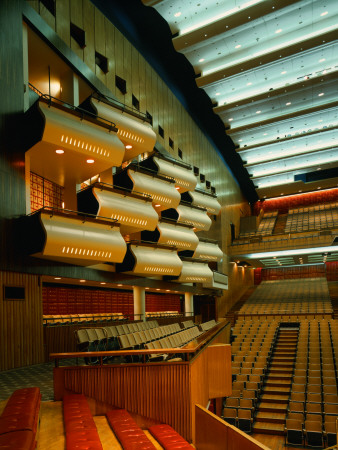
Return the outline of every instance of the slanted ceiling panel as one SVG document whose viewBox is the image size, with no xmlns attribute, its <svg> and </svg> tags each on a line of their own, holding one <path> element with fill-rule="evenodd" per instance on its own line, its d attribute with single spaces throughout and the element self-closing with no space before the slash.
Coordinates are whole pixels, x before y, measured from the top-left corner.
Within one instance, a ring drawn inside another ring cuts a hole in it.
<svg viewBox="0 0 338 450">
<path fill-rule="evenodd" d="M 142 230 L 148 230 L 152 231 L 155 229 L 158 222 L 158 215 L 149 200 L 127 196 L 122 194 L 96 188 L 94 188 L 93 192 L 99 204 L 98 216 L 110 217 L 117 220 L 121 225 L 120 229 L 122 234 L 133 233 Z"/>
<path fill-rule="evenodd" d="M 60 260 L 74 264 L 85 265 L 90 265 L 101 262 L 122 262 L 126 253 L 127 247 L 118 227 L 111 224 L 106 225 L 101 223 L 86 222 L 85 219 L 65 217 L 60 215 L 41 213 L 40 219 L 46 235 L 46 239 L 43 251 L 35 256 L 42 256 L 48 259 L 53 259 Z"/>
</svg>

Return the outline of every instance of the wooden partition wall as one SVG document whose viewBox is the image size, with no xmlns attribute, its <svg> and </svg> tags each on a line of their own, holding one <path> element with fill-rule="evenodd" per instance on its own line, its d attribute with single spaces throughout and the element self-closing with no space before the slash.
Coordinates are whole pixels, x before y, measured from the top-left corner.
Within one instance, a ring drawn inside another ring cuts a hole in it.
<svg viewBox="0 0 338 450">
<path fill-rule="evenodd" d="M 14 368 L 36 364 L 43 362 L 43 341 L 42 316 L 41 289 L 38 276 L 11 272 L 0 272 L 0 371 L 7 370 Z M 24 288 L 24 299 L 6 299 L 4 287 L 18 287 Z"/>
<path fill-rule="evenodd" d="M 195 412 L 196 421 L 194 446 L 199 450 L 209 450 L 213 449 L 222 450 L 270 450 L 270 449 L 237 428 L 225 422 L 215 415 L 199 405 L 195 405 Z"/>
<path fill-rule="evenodd" d="M 193 432 L 195 421 L 195 404 L 207 405 L 209 398 L 222 397 L 230 395 L 232 389 L 231 380 L 231 346 L 227 344 L 211 344 L 200 351 L 196 357 L 189 362 L 174 362 L 91 366 L 78 366 L 56 367 L 54 371 L 54 386 L 55 400 L 61 400 L 66 392 L 82 393 L 100 403 L 104 403 L 116 408 L 124 408 L 133 414 L 139 415 L 151 420 L 155 423 L 165 423 L 170 425 L 179 433 L 189 441 L 193 440 Z"/>
</svg>

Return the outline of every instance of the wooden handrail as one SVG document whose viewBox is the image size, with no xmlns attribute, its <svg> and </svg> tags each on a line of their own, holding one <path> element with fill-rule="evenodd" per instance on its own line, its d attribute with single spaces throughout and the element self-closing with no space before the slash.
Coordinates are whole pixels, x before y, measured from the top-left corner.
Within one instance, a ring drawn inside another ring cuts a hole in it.
<svg viewBox="0 0 338 450">
<path fill-rule="evenodd" d="M 87 352 L 54 353 L 50 353 L 50 358 L 55 360 L 55 367 L 59 367 L 59 359 L 76 358 L 84 358 L 97 357 L 99 360 L 99 365 L 103 365 L 103 357 L 124 356 L 130 356 L 135 355 L 142 356 L 144 363 L 146 355 L 159 354 L 181 354 L 186 355 L 187 358 L 201 349 L 206 343 L 209 343 L 230 323 L 224 319 L 221 319 L 220 323 L 219 323 L 211 329 L 207 331 L 194 340 L 182 347 L 161 349 L 139 350 L 125 350 L 109 351 Z"/>
</svg>

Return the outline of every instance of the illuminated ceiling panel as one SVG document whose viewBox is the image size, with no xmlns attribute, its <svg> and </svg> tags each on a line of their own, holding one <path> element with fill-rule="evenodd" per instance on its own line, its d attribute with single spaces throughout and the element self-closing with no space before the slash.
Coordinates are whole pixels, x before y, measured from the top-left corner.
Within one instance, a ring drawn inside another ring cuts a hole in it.
<svg viewBox="0 0 338 450">
<path fill-rule="evenodd" d="M 331 171 L 338 168 L 337 136 L 338 114 L 338 93 L 337 89 L 338 67 L 337 61 L 338 47 L 337 33 L 338 27 L 338 4 L 337 0 L 267 1 L 213 1 L 195 3 L 187 0 L 142 0 L 145 5 L 153 6 L 168 23 L 172 32 L 174 49 L 185 55 L 195 71 L 197 85 L 205 91 L 213 103 L 215 112 L 224 122 L 228 135 L 232 138 L 261 198 L 283 194 L 283 186 L 288 186 L 288 194 L 321 188 L 335 187 L 338 182 L 337 172 Z M 322 168 L 322 175 L 315 177 L 316 182 L 309 183 L 305 175 Z M 323 169 L 331 169 L 329 174 Z M 276 187 L 280 185 L 280 193 Z"/>
</svg>

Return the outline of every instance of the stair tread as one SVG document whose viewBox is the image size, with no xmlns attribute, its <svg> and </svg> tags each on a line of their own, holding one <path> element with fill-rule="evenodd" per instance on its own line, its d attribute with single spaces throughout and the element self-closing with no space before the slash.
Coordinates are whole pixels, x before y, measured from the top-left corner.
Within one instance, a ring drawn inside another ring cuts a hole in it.
<svg viewBox="0 0 338 450">
<path fill-rule="evenodd" d="M 256 414 L 256 420 L 258 419 L 262 420 L 266 419 L 270 420 L 274 419 L 279 420 L 286 420 L 286 414 L 284 413 L 270 413 L 262 411 Z"/>
<path fill-rule="evenodd" d="M 287 410 L 287 404 L 283 405 L 285 404 L 275 403 L 261 402 L 258 408 L 258 411 L 265 408 L 266 409 Z"/>
<path fill-rule="evenodd" d="M 256 424 L 255 422 L 254 428 L 253 426 L 255 432 L 255 429 L 263 429 L 280 431 L 284 431 L 285 426 L 284 425 L 284 424 L 275 423 L 265 422 L 259 422 Z"/>
</svg>

